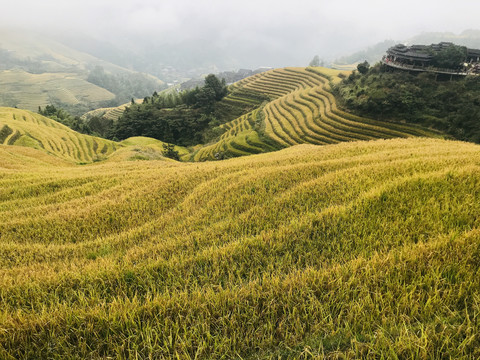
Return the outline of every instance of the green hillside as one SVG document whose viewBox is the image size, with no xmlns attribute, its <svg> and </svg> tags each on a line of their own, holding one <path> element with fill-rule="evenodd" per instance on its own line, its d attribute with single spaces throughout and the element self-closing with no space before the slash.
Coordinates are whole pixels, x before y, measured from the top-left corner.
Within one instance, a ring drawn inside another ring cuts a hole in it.
<svg viewBox="0 0 480 360">
<path fill-rule="evenodd" d="M 480 146 L 468 143 L 422 138 L 401 139 L 352 142 L 324 146 L 296 145 L 280 151 L 217 162 L 187 163 L 168 161 L 117 161 L 78 166 L 32 148 L 0 144 L 0 359 L 105 359 L 109 358 L 166 359 L 269 359 L 276 358 L 391 359 L 472 359 L 480 357 L 480 260 L 480 167 Z M 132 139 L 132 144 L 152 144 L 150 139 Z M 52 135 L 61 128 L 38 124 L 52 129 Z"/>
<path fill-rule="evenodd" d="M 129 115 L 130 122 L 126 122 L 122 113 L 128 104 L 115 108 L 101 108 L 85 116 L 102 116 L 111 120 L 106 126 L 116 126 L 119 122 L 112 120 L 121 116 L 122 134 L 105 130 L 104 133 L 112 133 L 121 139 L 138 135 L 155 136 L 152 130 L 165 128 L 164 133 L 169 133 L 195 144 L 186 134 L 195 125 L 195 121 L 204 121 L 204 130 L 190 131 L 197 136 L 211 133 L 214 140 L 187 149 L 178 147 L 182 160 L 191 161 L 216 160 L 275 151 L 287 147 L 300 144 L 324 145 L 352 141 L 410 137 L 414 136 L 439 137 L 441 133 L 400 122 L 385 122 L 357 116 L 339 109 L 331 89 L 351 73 L 331 69 L 310 67 L 275 69 L 246 78 L 230 86 L 227 95 L 215 104 L 213 112 L 205 123 L 198 108 L 189 108 L 182 104 L 173 109 L 167 108 L 156 109 L 154 102 L 162 100 L 160 94 L 143 104 L 135 105 Z M 23 129 L 29 122 L 18 121 L 26 115 L 20 114 L 7 116 L 8 110 L 4 109 L 4 119 L 16 120 L 15 124 L 5 124 L 4 137 L 0 143 L 43 147 L 49 152 L 77 162 L 89 162 L 107 157 L 121 144 L 85 136 L 69 131 L 68 137 L 60 135 L 56 138 L 68 143 L 62 145 L 37 144 L 36 139 L 42 139 L 44 135 L 32 135 L 37 130 Z M 131 155 L 139 158 L 156 159 L 161 158 L 162 145 L 152 150 L 153 154 Z M 71 137 L 85 139 L 85 145 L 69 143 Z M 130 129 L 143 127 L 146 134 L 129 134 Z M 224 122 L 216 127 L 209 126 L 209 119 L 213 119 L 212 123 Z M 50 121 L 46 126 L 59 127 L 58 123 Z M 37 118 L 36 114 L 30 113 L 26 118 Z M 170 126 L 178 127 L 169 132 Z M 122 152 L 130 155 L 130 149 Z M 153 114 L 159 118 L 152 119 Z M 176 95 L 179 100 L 182 95 Z"/>
<path fill-rule="evenodd" d="M 434 129 L 459 140 L 480 143 L 480 76 L 463 76 L 454 78 L 438 76 L 434 74 L 424 73 L 415 75 L 405 71 L 393 71 L 386 65 L 376 64 L 363 74 L 357 72 L 338 84 L 334 89 L 336 97 L 344 108 L 353 113 L 367 117 L 385 121 L 404 122 Z"/>
<path fill-rule="evenodd" d="M 192 159 L 198 161 L 246 155 L 264 152 L 304 143 L 323 145 L 348 141 L 417 136 L 439 136 L 439 134 L 423 128 L 397 123 L 377 121 L 347 113 L 338 109 L 335 98 L 331 92 L 331 85 L 338 83 L 350 73 L 326 68 L 286 68 L 276 69 L 249 77 L 231 86 L 229 95 L 216 106 L 223 110 L 239 116 L 218 128 L 223 133 L 218 140 L 199 149 L 193 154 Z"/>
</svg>

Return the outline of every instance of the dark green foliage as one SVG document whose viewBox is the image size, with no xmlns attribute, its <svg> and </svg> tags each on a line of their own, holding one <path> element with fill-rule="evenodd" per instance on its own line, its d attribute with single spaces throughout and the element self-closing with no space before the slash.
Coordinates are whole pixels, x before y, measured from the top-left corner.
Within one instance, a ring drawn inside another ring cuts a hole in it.
<svg viewBox="0 0 480 360">
<path fill-rule="evenodd" d="M 211 74 L 205 78 L 205 82 L 202 88 L 197 87 L 194 89 L 189 91 L 185 91 L 180 94 L 184 104 L 198 108 L 203 108 L 205 112 L 211 114 L 215 109 L 215 103 L 221 100 L 227 95 L 228 90 L 224 79 L 220 80 L 215 75 Z"/>
<path fill-rule="evenodd" d="M 209 74 L 205 79 L 205 84 L 204 89 L 211 89 L 215 95 L 215 99 L 216 101 L 220 101 L 223 97 L 227 95 L 227 89 L 225 81 L 225 79 L 220 80 L 213 74 Z"/>
<path fill-rule="evenodd" d="M 335 93 L 340 102 L 344 107 L 368 117 L 385 120 L 414 123 L 439 130 L 447 133 L 458 139 L 480 143 L 480 77 L 465 77 L 454 79 L 450 81 L 438 81 L 435 75 L 425 73 L 415 76 L 405 72 L 386 72 L 380 65 L 376 65 L 365 75 L 352 74 L 335 88 Z"/>
<path fill-rule="evenodd" d="M 43 110 L 39 105 L 38 112 L 39 114 L 45 116 L 62 124 L 69 127 L 74 130 L 81 133 L 88 134 L 92 134 L 92 131 L 87 123 L 84 122 L 80 117 L 71 115 L 70 113 L 63 109 L 55 107 L 54 105 L 47 105 Z"/>
<path fill-rule="evenodd" d="M 0 130 L 0 144 L 3 144 L 9 135 L 10 136 L 13 132 L 13 131 L 8 125 L 4 125 Z"/>
<path fill-rule="evenodd" d="M 113 120 L 102 117 L 94 116 L 87 120 L 85 124 L 90 130 L 91 134 L 105 138 L 112 138 Z"/>
<path fill-rule="evenodd" d="M 461 67 L 466 58 L 467 48 L 463 46 L 458 46 L 453 44 L 438 52 L 434 53 L 434 56 L 432 60 L 432 65 L 440 68 L 457 69 Z"/>
<path fill-rule="evenodd" d="M 163 144 L 163 149 L 162 154 L 166 157 L 179 161 L 180 159 L 179 153 L 174 148 L 176 147 L 172 144 L 165 144 L 167 143 Z"/>
<path fill-rule="evenodd" d="M 127 109 L 119 119 L 115 126 L 113 135 L 120 140 L 133 136 L 144 136 L 158 139 L 167 142 L 184 145 L 192 145 L 201 142 L 202 138 L 202 132 L 206 127 L 211 119 L 200 112 L 199 109 L 194 109 L 183 106 L 179 106 L 174 108 L 161 108 L 155 103 L 147 103 L 143 104 L 136 104 Z"/>
<path fill-rule="evenodd" d="M 170 93 L 162 96 L 155 92 L 151 97 L 146 97 L 142 104 L 132 104 L 123 114 L 115 125 L 113 136 L 119 139 L 123 139 L 133 136 L 143 136 L 152 137 L 167 142 L 186 146 L 201 143 L 207 136 L 203 134 L 209 130 L 209 124 L 215 124 L 214 114 L 216 105 L 227 93 L 227 88 L 224 80 L 220 80 L 213 74 L 206 76 L 204 87 L 178 93 Z"/>
<path fill-rule="evenodd" d="M 366 61 L 362 62 L 364 63 L 359 63 L 357 66 L 357 70 L 362 74 L 366 74 L 368 71 L 370 67 L 370 64 Z"/>
<path fill-rule="evenodd" d="M 196 95 L 196 102 L 195 107 L 202 108 L 204 108 L 206 113 L 211 113 L 214 111 L 214 107 L 216 99 L 216 94 L 214 89 L 209 87 L 204 86 L 200 89 Z"/>
</svg>

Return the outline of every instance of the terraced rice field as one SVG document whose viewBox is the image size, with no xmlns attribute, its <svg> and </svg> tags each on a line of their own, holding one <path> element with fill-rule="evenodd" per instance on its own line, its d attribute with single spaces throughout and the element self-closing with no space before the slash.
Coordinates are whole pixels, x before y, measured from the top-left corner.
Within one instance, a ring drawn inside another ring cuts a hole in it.
<svg viewBox="0 0 480 360">
<path fill-rule="evenodd" d="M 114 142 L 96 137 L 80 134 L 57 122 L 29 111 L 0 107 L 0 144 L 25 146 L 43 150 L 50 154 L 57 156 L 63 159 L 77 163 L 87 163 L 104 159 L 121 146 Z"/>
<path fill-rule="evenodd" d="M 106 90 L 88 82 L 75 74 L 65 73 L 55 73 L 31 74 L 22 70 L 10 70 L 6 71 L 0 71 L 0 101 L 3 106 L 16 106 L 19 108 L 33 111 L 37 111 L 39 106 L 44 107 L 53 103 L 59 102 L 74 105 L 80 102 L 89 103 L 100 103 L 100 102 L 114 99 L 115 95 Z"/>
<path fill-rule="evenodd" d="M 229 88 L 229 94 L 218 103 L 216 105 L 216 114 L 221 116 L 222 119 L 229 119 L 232 121 L 247 114 L 252 111 L 259 108 L 263 102 L 269 100 L 268 96 L 249 89 L 241 85 L 242 81 L 232 84 Z"/>
<path fill-rule="evenodd" d="M 434 137 L 440 135 L 432 131 L 408 125 L 376 121 L 349 114 L 338 109 L 335 98 L 330 91 L 330 86 L 340 81 L 348 72 L 322 68 L 285 68 L 276 69 L 249 77 L 233 85 L 233 94 L 246 91 L 252 99 L 256 97 L 269 100 L 261 104 L 257 101 L 255 117 L 263 120 L 249 131 L 248 138 L 246 133 L 239 124 L 246 124 L 245 119 L 250 118 L 252 113 L 243 115 L 221 128 L 227 130 L 216 144 L 209 144 L 194 155 L 196 161 L 214 159 L 216 154 L 222 154 L 228 157 L 241 156 L 304 143 L 323 145 L 349 141 L 418 136 Z M 248 146 L 248 139 L 255 139 L 255 146 Z"/>
<path fill-rule="evenodd" d="M 81 116 L 82 120 L 86 120 L 90 118 L 95 116 L 98 117 L 103 117 L 110 120 L 115 121 L 117 121 L 120 116 L 122 115 L 125 110 L 130 104 L 131 103 L 127 103 L 117 107 L 99 108 L 88 112 Z M 135 102 L 137 103 L 141 103 L 144 99 L 136 99 Z"/>
<path fill-rule="evenodd" d="M 299 145 L 269 154 L 261 154 L 218 162 L 188 163 L 157 161 L 118 161 L 79 166 L 49 155 L 45 151 L 0 144 L 0 358 L 5 359 L 150 359 L 277 359 L 440 358 L 471 359 L 480 358 L 480 146 L 472 144 L 434 139 L 411 138 L 403 139 L 350 142 L 327 146 Z M 248 132 L 246 123 L 235 125 Z"/>
<path fill-rule="evenodd" d="M 220 140 L 211 145 L 202 147 L 190 157 L 194 161 L 217 160 L 225 158 L 249 155 L 254 154 L 278 150 L 280 148 L 274 143 L 269 143 L 264 139 L 260 139 L 258 132 L 255 130 L 261 120 L 259 117 L 260 109 L 257 109 L 219 127 L 225 132 L 220 136 Z"/>
</svg>

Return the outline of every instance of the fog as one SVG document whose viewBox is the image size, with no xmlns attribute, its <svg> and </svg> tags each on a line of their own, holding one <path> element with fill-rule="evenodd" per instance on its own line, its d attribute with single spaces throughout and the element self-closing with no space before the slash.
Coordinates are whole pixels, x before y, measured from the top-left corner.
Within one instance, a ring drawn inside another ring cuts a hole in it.
<svg viewBox="0 0 480 360">
<path fill-rule="evenodd" d="M 461 2 L 440 0 L 419 1 L 406 0 L 396 1 L 354 0 L 342 1 L 308 0 L 287 1 L 281 0 L 141 0 L 22 0 L 12 1 L 0 0 L 3 6 L 0 15 L 0 22 L 3 27 L 21 27 L 38 32 L 48 32 L 52 34 L 84 34 L 101 41 L 105 41 L 128 50 L 146 54 L 152 48 L 167 49 L 178 44 L 198 44 L 206 50 L 215 48 L 215 57 L 225 55 L 237 66 L 263 66 L 305 65 L 316 54 L 325 59 L 331 59 L 366 47 L 386 39 L 403 40 L 423 32 L 460 32 L 464 30 L 478 28 L 478 15 L 480 11 L 480 1 L 466 1 Z"/>
</svg>

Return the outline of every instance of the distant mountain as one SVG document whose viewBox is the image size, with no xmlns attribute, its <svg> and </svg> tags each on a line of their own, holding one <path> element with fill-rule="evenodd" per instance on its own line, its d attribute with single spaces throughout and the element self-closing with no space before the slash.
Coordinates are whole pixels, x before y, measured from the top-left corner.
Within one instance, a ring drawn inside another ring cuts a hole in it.
<svg viewBox="0 0 480 360">
<path fill-rule="evenodd" d="M 406 44 L 416 44 L 427 45 L 444 41 L 448 42 L 452 42 L 456 44 L 479 49 L 480 47 L 480 30 L 466 30 L 459 34 L 449 33 L 433 32 L 429 32 L 423 33 L 405 41 Z"/>
<path fill-rule="evenodd" d="M 345 65 L 356 64 L 364 61 L 368 61 L 369 63 L 373 64 L 379 61 L 385 53 L 387 49 L 399 42 L 392 40 L 386 40 L 366 49 L 338 59 L 334 60 L 333 67 L 336 65 Z"/>
<path fill-rule="evenodd" d="M 113 73 L 123 73 L 132 71 L 104 60 L 100 59 L 89 54 L 75 49 L 43 35 L 29 32 L 24 32 L 0 29 L 0 70 L 8 70 L 12 68 L 21 68 L 26 71 L 33 73 L 56 72 L 73 72 L 80 73 L 87 72 L 97 66 L 101 66 L 106 70 Z"/>
<path fill-rule="evenodd" d="M 164 89 L 166 85 L 160 80 L 152 75 L 139 73 L 73 48 L 42 34 L 31 33 L 1 29 L 0 36 L 0 105 L 25 108 L 31 110 L 37 110 L 39 106 L 45 106 L 51 104 L 65 108 L 77 115 L 102 106 L 117 106 L 131 99 L 151 95 L 153 91 Z"/>
<path fill-rule="evenodd" d="M 426 32 L 402 41 L 386 40 L 376 44 L 366 49 L 337 59 L 333 61 L 333 66 L 337 65 L 341 66 L 355 64 L 367 60 L 371 65 L 381 60 L 387 49 L 396 44 L 401 43 L 408 45 L 413 44 L 428 45 L 443 42 L 452 42 L 458 45 L 463 45 L 472 48 L 480 49 L 480 30 L 466 30 L 459 34 L 456 34 L 448 32 Z"/>
<path fill-rule="evenodd" d="M 243 67 L 255 68 L 260 67 L 252 62 L 250 54 L 245 43 L 241 45 L 238 41 L 233 44 L 215 44 L 210 41 L 198 39 L 181 41 L 177 43 L 169 43 L 159 42 L 155 39 L 123 39 L 115 43 L 96 39 L 78 34 L 74 35 L 69 34 L 58 37 L 58 41 L 90 55 L 110 62 L 122 67 L 137 71 L 151 74 L 168 83 L 180 83 L 190 79 L 200 78 L 207 73 L 217 73 Z"/>
<path fill-rule="evenodd" d="M 266 71 L 270 70 L 272 68 L 260 68 L 255 70 L 245 69 L 241 69 L 237 71 L 226 71 L 215 74 L 219 79 L 225 79 L 227 84 L 232 84 L 245 78 Z M 205 81 L 203 76 L 198 78 L 194 78 L 180 84 L 180 90 L 188 90 L 193 89 L 198 86 L 199 87 L 203 86 Z"/>
</svg>

